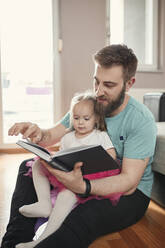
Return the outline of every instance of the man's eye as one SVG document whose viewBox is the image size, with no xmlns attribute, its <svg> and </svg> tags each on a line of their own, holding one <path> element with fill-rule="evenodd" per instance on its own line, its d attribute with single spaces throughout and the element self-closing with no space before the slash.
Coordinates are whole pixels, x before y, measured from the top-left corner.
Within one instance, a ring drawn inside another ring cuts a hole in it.
<svg viewBox="0 0 165 248">
<path fill-rule="evenodd" d="M 99 82 L 95 79 L 94 78 L 94 83 L 95 85 L 99 85 Z"/>
<path fill-rule="evenodd" d="M 112 84 L 104 84 L 105 87 L 109 88 L 113 88 L 115 86 Z"/>
</svg>

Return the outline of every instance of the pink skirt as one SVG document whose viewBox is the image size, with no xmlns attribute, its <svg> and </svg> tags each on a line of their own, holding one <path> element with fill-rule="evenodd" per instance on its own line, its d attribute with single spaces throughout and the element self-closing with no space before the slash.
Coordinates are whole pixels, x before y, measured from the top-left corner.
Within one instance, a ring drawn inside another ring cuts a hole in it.
<svg viewBox="0 0 165 248">
<path fill-rule="evenodd" d="M 122 195 L 122 192 L 118 192 L 120 193 L 108 194 L 110 195 L 100 196 L 92 195 L 86 198 L 83 198 L 79 197 L 76 193 L 78 204 L 86 203 L 85 202 L 92 199 L 96 199 L 99 200 L 107 198 L 108 199 L 111 201 L 112 205 L 117 205 L 117 204 L 119 200 Z M 44 174 L 48 179 L 50 183 L 54 188 L 55 189 L 57 194 L 53 194 L 53 197 L 56 198 L 58 193 L 66 188 L 62 183 L 57 180 L 55 176 L 53 176 L 43 165 L 42 170 L 42 171 Z M 111 170 L 97 173 L 86 175 L 84 175 L 84 178 L 91 180 L 103 178 L 120 174 L 121 170 L 119 169 L 114 169 L 116 170 Z M 35 160 L 33 161 L 28 161 L 26 164 L 27 167 L 29 167 L 29 169 L 27 173 L 24 175 L 32 177 L 32 168 L 34 161 L 38 159 L 38 157 L 37 157 L 33 159 Z M 52 199 L 52 200 L 54 204 L 55 199 Z"/>
</svg>

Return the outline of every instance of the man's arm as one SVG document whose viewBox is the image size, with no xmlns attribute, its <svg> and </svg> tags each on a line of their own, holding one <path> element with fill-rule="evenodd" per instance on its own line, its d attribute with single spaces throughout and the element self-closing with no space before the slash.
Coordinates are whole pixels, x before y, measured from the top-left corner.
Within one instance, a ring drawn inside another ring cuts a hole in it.
<svg viewBox="0 0 165 248">
<path fill-rule="evenodd" d="M 44 129 L 40 130 L 42 131 L 42 137 L 40 141 L 39 140 L 38 144 L 45 147 L 46 146 L 50 146 L 60 141 L 61 138 L 67 133 L 68 129 L 66 129 L 66 127 L 60 123 L 58 123 L 55 127 L 48 129 Z"/>
<path fill-rule="evenodd" d="M 123 161 L 121 174 L 101 179 L 91 181 L 91 186 L 92 190 L 91 193 L 95 195 L 105 195 L 115 193 L 122 192 L 125 194 L 129 194 L 135 191 L 135 190 L 138 185 L 146 167 L 148 163 L 149 159 L 149 158 L 143 159 L 145 160 L 139 159 L 132 159 L 124 158 Z"/>
<path fill-rule="evenodd" d="M 24 139 L 30 138 L 32 142 L 37 143 L 40 145 L 45 147 L 48 146 L 52 145 L 58 142 L 64 135 L 67 131 L 67 130 L 64 125 L 60 124 L 62 123 L 57 123 L 53 128 L 47 129 L 42 129 L 36 124 L 29 122 L 19 122 L 21 123 L 16 123 L 9 129 L 8 134 L 12 136 L 14 135 L 16 136 L 21 133 Z"/>
<path fill-rule="evenodd" d="M 122 170 L 120 174 L 118 175 L 113 176 L 105 178 L 93 180 L 91 180 L 91 194 L 96 195 L 104 196 L 105 195 L 122 192 L 122 193 L 127 194 L 133 193 L 139 183 L 141 178 L 148 163 L 149 159 L 147 158 L 143 160 L 137 159 L 132 159 L 124 158 L 123 161 Z M 69 172 L 65 172 L 51 168 L 48 164 L 43 161 L 44 166 L 61 182 L 69 189 L 74 192 L 77 193 L 84 193 L 85 191 L 85 184 L 83 180 L 82 174 L 80 169 L 82 165 L 79 163 L 76 164 L 73 171 Z"/>
</svg>

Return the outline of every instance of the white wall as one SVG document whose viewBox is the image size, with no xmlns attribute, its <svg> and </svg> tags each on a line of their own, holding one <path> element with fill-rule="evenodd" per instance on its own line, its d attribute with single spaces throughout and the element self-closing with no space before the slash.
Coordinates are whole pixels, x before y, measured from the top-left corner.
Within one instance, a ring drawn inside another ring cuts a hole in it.
<svg viewBox="0 0 165 248">
<path fill-rule="evenodd" d="M 92 87 L 93 75 L 94 65 L 93 67 L 92 55 L 99 49 L 105 46 L 106 34 L 105 20 L 106 12 L 106 0 L 61 0 L 61 33 L 63 41 L 63 50 L 61 56 L 61 68 L 62 88 L 63 92 L 62 97 L 62 106 L 63 112 L 67 111 L 72 97 L 75 92 L 79 92 Z"/>
<path fill-rule="evenodd" d="M 71 98 L 75 92 L 84 90 L 92 87 L 92 77 L 94 68 L 91 55 L 101 48 L 106 45 L 106 29 L 105 25 L 106 21 L 106 0 L 60 0 L 61 6 L 61 33 L 63 41 L 63 50 L 61 54 L 61 82 L 62 92 L 61 96 L 62 114 L 63 114 L 68 110 Z M 158 91 L 161 89 L 165 90 L 165 74 L 164 70 L 165 48 L 165 0 L 160 0 L 159 25 L 159 37 L 158 41 L 160 56 L 159 62 L 160 70 L 157 72 L 137 72 L 135 85 L 131 92 L 142 101 L 142 96 L 145 92 L 154 91 Z"/>
</svg>

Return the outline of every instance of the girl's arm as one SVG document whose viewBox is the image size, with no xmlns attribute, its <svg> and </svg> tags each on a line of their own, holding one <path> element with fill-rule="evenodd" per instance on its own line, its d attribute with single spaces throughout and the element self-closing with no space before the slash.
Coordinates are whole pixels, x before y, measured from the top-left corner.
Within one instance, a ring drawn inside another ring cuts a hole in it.
<svg viewBox="0 0 165 248">
<path fill-rule="evenodd" d="M 116 159 L 116 153 L 115 148 L 111 148 L 106 150 L 109 155 L 111 155 L 111 156 L 115 161 Z"/>
</svg>

